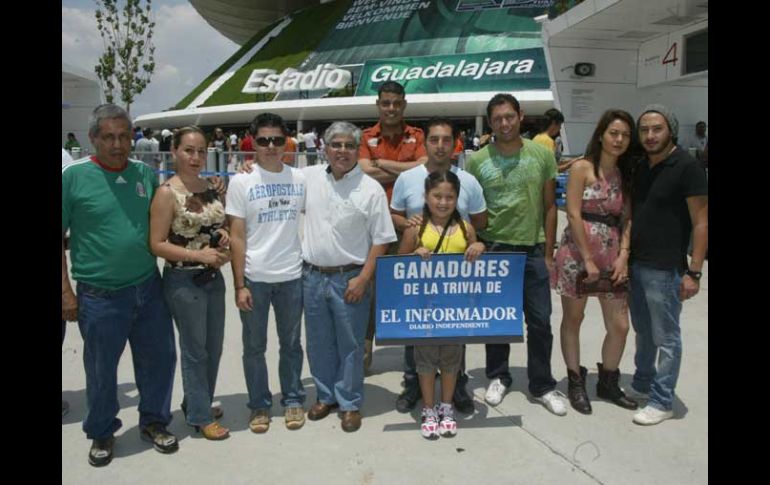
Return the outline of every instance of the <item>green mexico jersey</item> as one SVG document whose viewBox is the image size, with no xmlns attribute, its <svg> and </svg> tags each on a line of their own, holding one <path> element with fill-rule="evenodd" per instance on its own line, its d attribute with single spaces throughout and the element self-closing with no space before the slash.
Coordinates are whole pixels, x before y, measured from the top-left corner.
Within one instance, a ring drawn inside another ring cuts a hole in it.
<svg viewBox="0 0 770 485">
<path fill-rule="evenodd" d="M 105 289 L 118 289 L 140 283 L 150 277 L 157 269 L 156 257 L 149 252 L 149 213 L 152 197 L 158 185 L 157 176 L 149 165 L 130 159 L 126 168 L 120 171 L 107 171 L 88 157 L 62 168 L 62 232 L 70 231 L 71 262 L 73 279 Z"/>
<path fill-rule="evenodd" d="M 556 177 L 557 167 L 554 154 L 542 146 L 527 139 L 523 139 L 523 146 L 518 154 L 511 156 L 502 156 L 492 143 L 471 155 L 465 169 L 477 178 L 482 187 L 488 210 L 488 226 L 479 233 L 484 240 L 514 245 L 533 245 L 545 241 L 543 190 L 545 182 Z"/>
</svg>

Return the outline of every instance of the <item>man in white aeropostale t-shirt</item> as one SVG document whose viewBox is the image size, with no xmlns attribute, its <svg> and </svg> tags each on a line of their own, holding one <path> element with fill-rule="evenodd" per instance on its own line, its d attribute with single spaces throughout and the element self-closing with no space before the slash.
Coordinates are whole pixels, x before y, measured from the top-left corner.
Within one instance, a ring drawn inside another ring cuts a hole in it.
<svg viewBox="0 0 770 485">
<path fill-rule="evenodd" d="M 250 128 L 254 137 L 256 163 L 251 172 L 238 174 L 231 181 L 228 188 L 226 210 L 230 221 L 231 235 L 232 265 L 237 304 L 243 326 L 243 362 L 251 412 L 249 427 L 254 433 L 265 433 L 269 428 L 272 400 L 265 357 L 269 308 L 272 303 L 280 344 L 279 373 L 286 427 L 293 430 L 301 428 L 305 421 L 303 408 L 305 393 L 301 380 L 303 353 L 301 341 L 302 287 L 302 264 L 299 234 L 299 216 L 304 207 L 306 184 L 302 172 L 281 162 L 286 141 L 286 131 L 282 118 L 269 112 L 256 116 Z"/>
</svg>

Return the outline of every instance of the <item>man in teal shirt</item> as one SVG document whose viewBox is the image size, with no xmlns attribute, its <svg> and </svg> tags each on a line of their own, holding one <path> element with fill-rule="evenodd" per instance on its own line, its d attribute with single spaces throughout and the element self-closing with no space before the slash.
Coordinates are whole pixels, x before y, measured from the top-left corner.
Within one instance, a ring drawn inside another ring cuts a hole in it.
<svg viewBox="0 0 770 485">
<path fill-rule="evenodd" d="M 566 415 L 566 407 L 555 388 L 556 382 L 552 375 L 550 366 L 553 338 L 550 324 L 551 304 L 549 269 L 553 264 L 553 249 L 556 235 L 557 217 L 555 202 L 555 180 L 557 168 L 553 152 L 534 142 L 521 137 L 520 130 L 523 113 L 516 98 L 508 94 L 496 94 L 488 104 L 486 112 L 496 140 L 471 156 L 465 169 L 481 183 L 488 210 L 488 226 L 478 234 L 490 252 L 525 252 L 527 256 L 524 279 L 524 312 L 527 331 L 527 368 L 530 394 L 555 415 Z M 512 382 L 508 361 L 510 350 L 510 344 L 486 344 L 486 377 L 491 380 L 485 396 L 487 403 L 494 406 L 500 403 Z"/>
<path fill-rule="evenodd" d="M 77 297 L 69 281 L 63 238 L 62 243 L 62 320 L 77 320 L 84 343 L 84 364 L 86 376 L 87 412 L 82 428 L 93 442 L 87 459 L 92 466 L 106 466 L 111 460 L 115 432 L 123 425 L 117 414 L 120 408 L 117 397 L 117 368 L 127 340 L 131 346 L 136 382 L 140 395 L 139 405 L 141 438 L 152 443 L 158 452 L 171 453 L 178 449 L 177 439 L 165 429 L 171 420 L 170 405 L 176 359 L 172 320 L 164 300 L 156 260 L 149 250 L 148 243 L 150 202 L 158 184 L 156 175 L 147 164 L 127 158 L 131 148 L 131 121 L 126 111 L 112 104 L 104 104 L 95 109 L 90 118 L 89 137 L 97 155 L 70 164 L 62 169 L 62 235 L 69 229 L 73 279 L 77 280 Z"/>
</svg>

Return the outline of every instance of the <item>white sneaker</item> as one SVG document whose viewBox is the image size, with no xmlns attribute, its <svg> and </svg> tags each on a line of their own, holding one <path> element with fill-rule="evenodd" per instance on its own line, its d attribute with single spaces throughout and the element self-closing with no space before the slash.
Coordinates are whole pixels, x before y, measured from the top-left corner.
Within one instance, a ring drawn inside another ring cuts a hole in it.
<svg viewBox="0 0 770 485">
<path fill-rule="evenodd" d="M 557 390 L 553 390 L 541 396 L 534 399 L 541 403 L 552 413 L 559 416 L 563 416 L 567 414 L 567 408 L 564 402 L 560 398 L 567 398 L 564 394 Z"/>
<path fill-rule="evenodd" d="M 642 425 L 653 425 L 658 424 L 665 420 L 673 417 L 673 411 L 666 411 L 660 410 L 648 405 L 635 414 L 633 418 L 634 423 Z"/>
<path fill-rule="evenodd" d="M 442 403 L 438 412 L 440 421 L 439 424 L 439 435 L 446 437 L 454 437 L 457 433 L 457 424 L 454 418 L 454 412 L 452 406 L 447 406 Z"/>
<path fill-rule="evenodd" d="M 488 404 L 492 406 L 496 406 L 502 402 L 504 396 L 507 391 L 506 385 L 503 385 L 500 378 L 494 378 L 490 383 L 485 394 L 485 400 Z"/>
<path fill-rule="evenodd" d="M 649 400 L 649 393 L 642 393 L 634 389 L 633 386 L 629 385 L 628 389 L 622 389 L 626 396 L 632 399 L 639 400 Z"/>
<path fill-rule="evenodd" d="M 433 408 L 423 408 L 421 415 L 421 433 L 423 437 L 430 440 L 434 440 L 439 438 L 439 419 L 436 410 Z"/>
</svg>

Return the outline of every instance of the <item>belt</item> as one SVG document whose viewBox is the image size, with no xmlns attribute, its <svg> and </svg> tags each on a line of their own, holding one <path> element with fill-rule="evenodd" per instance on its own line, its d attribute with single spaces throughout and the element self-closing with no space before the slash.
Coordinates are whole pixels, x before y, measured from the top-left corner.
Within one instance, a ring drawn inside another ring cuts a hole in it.
<svg viewBox="0 0 770 485">
<path fill-rule="evenodd" d="M 338 273 L 343 273 L 363 268 L 363 265 L 355 264 L 351 264 L 340 266 L 324 267 L 320 266 L 316 266 L 309 263 L 304 263 L 307 268 L 313 271 L 316 271 L 327 274 Z"/>
<path fill-rule="evenodd" d="M 176 262 L 167 260 L 163 267 L 178 270 L 183 270 L 187 271 L 196 270 L 205 270 L 211 268 L 204 263 L 198 262 Z"/>
<path fill-rule="evenodd" d="M 599 223 L 604 224 L 611 227 L 621 227 L 621 217 L 609 214 L 605 215 L 585 212 L 581 212 L 581 218 L 586 221 Z"/>
</svg>

